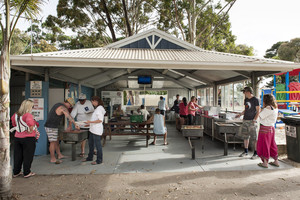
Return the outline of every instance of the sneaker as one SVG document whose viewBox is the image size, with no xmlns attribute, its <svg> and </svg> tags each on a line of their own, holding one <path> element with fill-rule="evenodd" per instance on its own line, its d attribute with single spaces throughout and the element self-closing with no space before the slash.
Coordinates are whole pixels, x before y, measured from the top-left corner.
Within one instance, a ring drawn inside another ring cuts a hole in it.
<svg viewBox="0 0 300 200">
<path fill-rule="evenodd" d="M 258 158 L 258 155 L 256 154 L 252 154 L 254 155 L 250 158 L 253 160 L 254 160 Z"/>
<path fill-rule="evenodd" d="M 240 154 L 239 157 L 243 157 L 248 156 L 248 153 L 244 152 Z"/>
</svg>

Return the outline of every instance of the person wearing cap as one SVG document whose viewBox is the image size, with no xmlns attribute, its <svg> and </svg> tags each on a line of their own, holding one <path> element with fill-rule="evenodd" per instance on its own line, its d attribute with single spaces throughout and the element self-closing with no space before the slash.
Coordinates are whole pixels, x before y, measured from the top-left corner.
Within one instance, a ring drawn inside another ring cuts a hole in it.
<svg viewBox="0 0 300 200">
<path fill-rule="evenodd" d="M 243 119 L 243 123 L 241 129 L 240 135 L 244 140 L 244 152 L 240 154 L 239 158 L 240 157 L 243 157 L 248 156 L 248 149 L 250 138 L 252 143 L 253 141 L 254 143 L 254 153 L 251 159 L 255 159 L 258 158 L 257 151 L 256 152 L 257 134 L 257 118 L 258 120 L 260 110 L 259 101 L 253 94 L 253 89 L 250 87 L 246 87 L 241 91 L 244 93 L 245 97 L 244 104 L 245 108 L 243 112 L 242 113 L 237 115 L 236 117 L 241 117 L 239 116 L 244 115 Z"/>
<path fill-rule="evenodd" d="M 75 125 L 75 121 L 70 114 L 68 109 L 72 108 L 75 104 L 75 102 L 73 98 L 68 98 L 62 103 L 57 103 L 53 106 L 48 114 L 47 120 L 45 124 L 45 130 L 47 134 L 50 144 L 49 148 L 50 154 L 50 162 L 56 164 L 60 164 L 62 159 L 64 158 L 60 150 L 58 138 L 58 127 L 61 121 L 63 120 L 64 116 L 67 117 L 70 122 L 74 124 L 76 129 L 77 129 L 81 128 L 76 124 Z M 55 151 L 57 155 L 57 159 L 55 156 Z"/>
<path fill-rule="evenodd" d="M 94 112 L 94 108 L 91 102 L 92 101 L 87 100 L 85 94 L 81 93 L 79 96 L 78 102 L 77 102 L 72 110 L 71 115 L 73 118 L 80 122 L 84 122 L 90 120 L 93 112 Z M 86 140 L 83 140 L 81 143 L 81 150 L 80 157 L 83 157 L 85 153 L 85 148 Z M 82 127 L 79 128 L 83 130 L 88 130 L 89 128 L 90 127 L 86 127 Z M 71 122 L 68 124 L 71 125 Z"/>
</svg>

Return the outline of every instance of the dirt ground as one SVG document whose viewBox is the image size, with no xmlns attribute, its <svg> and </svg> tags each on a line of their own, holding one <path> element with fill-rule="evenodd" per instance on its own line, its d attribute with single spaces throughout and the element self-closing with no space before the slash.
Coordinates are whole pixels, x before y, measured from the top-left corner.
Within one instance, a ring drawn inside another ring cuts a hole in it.
<svg viewBox="0 0 300 200">
<path fill-rule="evenodd" d="M 65 199 L 80 200 L 99 199 L 112 200 L 119 199 L 123 200 L 128 199 L 202 199 L 240 200 L 243 199 L 299 199 L 300 193 L 300 168 L 293 168 L 288 170 L 280 170 L 263 169 L 259 171 L 211 172 L 196 172 L 174 173 L 138 173 L 124 174 L 96 175 L 92 173 L 88 175 L 37 175 L 28 179 L 21 177 L 13 178 L 13 187 L 14 199 L 23 200 L 48 200 Z"/>
</svg>

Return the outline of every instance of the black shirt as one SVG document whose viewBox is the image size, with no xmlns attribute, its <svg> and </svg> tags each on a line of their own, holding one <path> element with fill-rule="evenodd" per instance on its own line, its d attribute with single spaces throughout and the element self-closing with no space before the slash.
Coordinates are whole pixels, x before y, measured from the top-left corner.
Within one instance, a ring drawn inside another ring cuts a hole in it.
<svg viewBox="0 0 300 200">
<path fill-rule="evenodd" d="M 173 110 L 176 112 L 174 113 L 179 113 L 179 106 L 180 100 L 177 100 L 177 98 L 174 102 L 174 104 L 172 108 L 170 109 Z"/>
<path fill-rule="evenodd" d="M 245 107 L 244 118 L 242 119 L 247 120 L 252 120 L 254 119 L 256 114 L 257 114 L 256 107 L 257 106 L 259 106 L 259 102 L 258 97 L 257 99 L 254 95 L 251 99 L 245 98 L 244 103 Z"/>
<path fill-rule="evenodd" d="M 58 103 L 54 105 L 48 114 L 47 120 L 45 124 L 45 127 L 52 128 L 58 128 L 59 125 L 64 116 L 63 114 L 61 115 L 57 115 L 56 113 L 56 109 L 60 106 L 64 106 L 64 104 L 60 103 Z"/>
</svg>

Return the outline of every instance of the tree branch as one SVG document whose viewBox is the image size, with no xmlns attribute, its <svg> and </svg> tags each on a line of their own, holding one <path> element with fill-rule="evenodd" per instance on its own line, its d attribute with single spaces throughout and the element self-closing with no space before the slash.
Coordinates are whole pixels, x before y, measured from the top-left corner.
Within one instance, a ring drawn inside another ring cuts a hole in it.
<svg viewBox="0 0 300 200">
<path fill-rule="evenodd" d="M 125 20 L 127 28 L 127 29 L 129 36 L 132 36 L 132 33 L 128 17 L 127 10 L 125 2 L 125 0 L 122 0 L 124 15 Z"/>
<path fill-rule="evenodd" d="M 178 14 L 177 5 L 175 0 L 173 0 L 174 5 L 175 7 L 175 11 L 176 21 L 180 30 L 183 37 L 183 40 L 186 41 L 186 38 L 184 32 L 182 28 L 181 23 L 179 23 Z"/>
<path fill-rule="evenodd" d="M 233 0 L 235 1 L 230 2 L 231 4 L 230 6 L 222 18 L 219 22 L 213 29 L 214 30 L 211 30 L 207 36 L 201 41 L 199 46 L 201 47 L 202 45 L 208 38 L 216 29 L 218 26 L 219 28 L 219 26 L 223 21 L 227 15 L 229 11 L 232 7 L 236 1 L 237 0 Z"/>
</svg>

